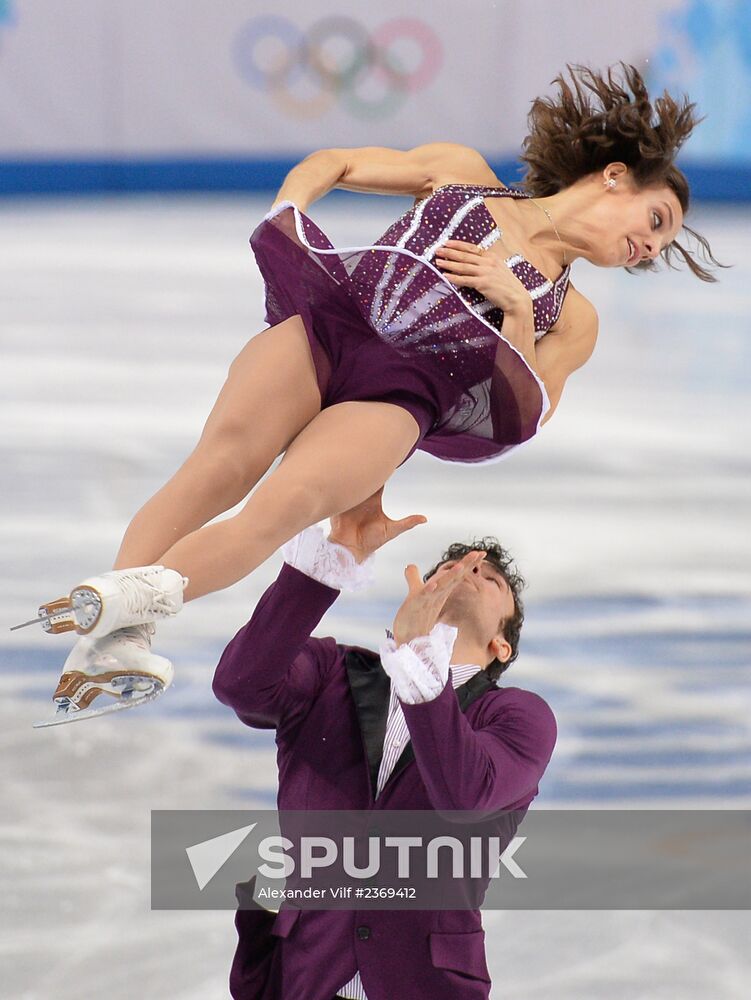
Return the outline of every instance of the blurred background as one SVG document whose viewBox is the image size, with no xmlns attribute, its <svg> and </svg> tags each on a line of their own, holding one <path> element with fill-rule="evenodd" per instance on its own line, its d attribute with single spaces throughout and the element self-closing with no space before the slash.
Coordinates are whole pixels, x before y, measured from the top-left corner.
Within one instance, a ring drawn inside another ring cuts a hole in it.
<svg viewBox="0 0 751 1000">
<path fill-rule="evenodd" d="M 569 62 L 602 70 L 620 60 L 637 64 L 653 93 L 688 94 L 706 117 L 679 157 L 695 198 L 686 221 L 730 268 L 704 284 L 684 269 L 636 276 L 577 263 L 573 282 L 599 308 L 601 333 L 594 357 L 570 381 L 557 415 L 538 437 L 500 464 L 478 468 L 441 463 L 419 452 L 387 483 L 384 507 L 393 518 L 423 512 L 429 521 L 379 552 L 373 590 L 339 597 L 317 632 L 374 648 L 403 598 L 405 564 L 429 568 L 449 542 L 494 533 L 511 550 L 528 582 L 521 656 L 502 682 L 539 691 L 557 714 L 560 739 L 534 807 L 747 809 L 751 806 L 749 449 L 751 186 L 751 6 L 738 0 L 653 0 L 625 3 L 382 0 L 377 6 L 318 0 L 188 2 L 0 0 L 0 466 L 2 477 L 2 618 L 7 626 L 34 616 L 37 606 L 111 564 L 128 520 L 190 453 L 234 355 L 264 326 L 263 286 L 247 242 L 290 167 L 316 148 L 381 145 L 404 149 L 438 140 L 479 148 L 504 184 L 518 185 L 527 111 Z M 211 696 L 211 677 L 221 651 L 279 572 L 279 553 L 240 584 L 194 603 L 159 630 L 158 648 L 176 662 L 176 682 L 162 700 L 136 711 L 37 733 L 72 641 L 30 629 L 0 633 L 4 782 L 0 874 L 5 995 L 14 998 L 223 998 L 235 940 L 231 914 L 149 911 L 149 810 L 275 807 L 276 777 L 274 733 L 247 730 Z M 495 1000 L 742 997 L 751 974 L 746 912 L 518 912 L 483 913 Z M 371 243 L 412 201 L 336 191 L 308 210 L 337 247 Z"/>
</svg>

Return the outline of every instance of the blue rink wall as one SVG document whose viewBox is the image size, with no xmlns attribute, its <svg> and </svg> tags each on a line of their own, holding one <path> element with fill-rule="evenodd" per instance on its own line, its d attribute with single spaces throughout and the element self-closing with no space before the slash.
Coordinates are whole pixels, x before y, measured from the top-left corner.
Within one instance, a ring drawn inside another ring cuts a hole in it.
<svg viewBox="0 0 751 1000">
<path fill-rule="evenodd" d="M 0 162 L 0 195 L 69 195 L 158 192 L 250 192 L 278 189 L 288 171 L 307 154 L 302 152 L 296 157 L 274 158 L 236 158 L 90 159 L 15 160 Z M 709 201 L 751 201 L 751 164 L 742 163 L 736 166 L 729 164 L 679 164 L 687 177 L 694 199 Z M 490 162 L 494 171 L 504 182 L 513 186 L 520 184 L 522 173 L 520 164 L 510 159 Z"/>
<path fill-rule="evenodd" d="M 216 0 L 211 4 L 187 4 L 185 0 L 128 0 L 78 0 L 70 5 L 47 0 L 0 0 L 0 196 L 153 192 L 250 192 L 277 189 L 290 168 L 315 149 L 378 145 L 402 150 L 433 142 L 454 142 L 480 150 L 505 184 L 518 184 L 524 172 L 517 163 L 533 98 L 555 94 L 555 78 L 577 63 L 604 74 L 622 62 L 639 68 L 654 106 L 666 92 L 680 104 L 688 97 L 700 122 L 677 155 L 696 200 L 751 201 L 751 4 L 743 0 L 652 0 L 648 3 L 591 5 L 590 0 L 538 0 L 531 18 L 525 0 L 474 0 L 458 31 L 456 4 L 446 0 L 380 0 L 376 7 L 329 0 Z"/>
</svg>

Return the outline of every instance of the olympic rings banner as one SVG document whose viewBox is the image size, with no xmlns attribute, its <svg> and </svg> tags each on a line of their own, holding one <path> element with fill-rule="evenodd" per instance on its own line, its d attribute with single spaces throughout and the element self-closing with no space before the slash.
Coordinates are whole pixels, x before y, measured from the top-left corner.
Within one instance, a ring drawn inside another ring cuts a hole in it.
<svg viewBox="0 0 751 1000">
<path fill-rule="evenodd" d="M 355 120 L 386 120 L 393 117 L 411 97 L 426 89 L 439 77 L 444 61 L 443 44 L 436 29 L 423 19 L 415 17 L 396 17 L 383 20 L 371 30 L 353 16 L 337 14 L 321 17 L 304 29 L 295 21 L 277 14 L 262 14 L 251 18 L 240 28 L 233 42 L 233 56 L 240 76 L 251 88 L 267 96 L 281 117 L 304 122 L 324 118 L 337 106 Z M 406 46 L 416 49 L 416 59 L 410 60 L 399 52 Z M 301 82 L 303 94 L 297 90 Z"/>
<path fill-rule="evenodd" d="M 381 0 L 377 4 L 323 0 L 214 0 L 208 5 L 189 0 L 128 0 L 0 0 L 0 161 L 53 158 L 300 157 L 317 147 L 379 145 L 403 148 L 441 139 L 479 147 L 490 159 L 515 158 L 526 130 L 526 116 L 533 96 L 550 92 L 552 79 L 569 63 L 585 62 L 600 70 L 622 59 L 640 65 L 654 89 L 695 94 L 708 121 L 688 143 L 685 152 L 727 161 L 751 160 L 750 104 L 736 99 L 751 84 L 751 5 L 735 0 L 634 0 L 627 4 L 590 5 L 589 0 Z"/>
</svg>

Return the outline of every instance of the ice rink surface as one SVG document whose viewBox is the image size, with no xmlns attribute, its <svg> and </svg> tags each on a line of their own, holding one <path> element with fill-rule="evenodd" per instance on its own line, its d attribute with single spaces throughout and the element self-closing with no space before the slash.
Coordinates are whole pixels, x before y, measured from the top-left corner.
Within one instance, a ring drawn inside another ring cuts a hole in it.
<svg viewBox="0 0 751 1000">
<path fill-rule="evenodd" d="M 559 742 L 534 807 L 751 809 L 751 581 L 749 389 L 751 385 L 751 207 L 706 205 L 693 208 L 686 221 L 708 238 L 718 259 L 735 265 L 710 286 L 684 271 L 633 276 L 576 262 L 572 281 L 599 308 L 600 337 L 593 359 L 570 379 L 558 412 L 536 439 L 498 464 L 479 468 L 441 463 L 419 452 L 386 484 L 385 508 L 393 518 L 423 512 L 429 521 L 378 552 L 377 586 L 364 593 L 340 596 L 317 633 L 374 647 L 404 597 L 406 563 L 427 569 L 449 542 L 494 533 L 511 550 L 529 583 L 521 655 L 503 681 L 543 694 L 558 717 Z M 40 601 L 59 597 L 85 577 L 109 568 L 129 518 L 184 460 L 197 439 L 231 360 L 263 323 L 262 284 L 246 239 L 272 201 L 271 196 L 0 202 L 2 542 L 2 621 L 7 626 L 33 617 Z M 275 807 L 276 774 L 274 732 L 248 730 L 211 695 L 211 677 L 221 651 L 280 570 L 278 553 L 242 583 L 194 603 L 159 630 L 156 647 L 177 665 L 175 685 L 154 705 L 85 723 L 33 733 L 30 723 L 44 717 L 71 640 L 32 629 L 0 633 L 3 785 L 2 844 L 2 995 L 17 1000 L 210 1000 L 227 997 L 226 979 L 235 941 L 231 912 L 152 912 L 149 907 L 149 810 Z M 483 915 L 494 1000 L 721 1000 L 746 997 L 751 969 L 748 913 L 696 911 L 485 911 Z M 408 204 L 407 200 L 337 194 L 311 206 L 310 214 L 339 247 L 373 241 Z"/>
</svg>

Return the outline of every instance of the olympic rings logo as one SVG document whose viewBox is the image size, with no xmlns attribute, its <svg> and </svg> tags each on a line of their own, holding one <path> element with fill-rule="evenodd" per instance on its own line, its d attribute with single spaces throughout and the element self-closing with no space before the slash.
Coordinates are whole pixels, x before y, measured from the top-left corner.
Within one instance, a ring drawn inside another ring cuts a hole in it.
<svg viewBox="0 0 751 1000">
<path fill-rule="evenodd" d="M 241 77 L 256 89 L 269 92 L 279 108 L 291 117 L 303 119 L 323 115 L 337 100 L 354 116 L 373 119 L 386 117 L 400 108 L 410 94 L 425 87 L 435 78 L 443 63 L 443 47 L 431 26 L 416 18 L 401 17 L 386 21 L 372 33 L 350 16 L 334 15 L 319 19 L 304 33 L 299 26 L 279 15 L 260 15 L 247 23 L 238 31 L 233 44 L 233 57 Z M 408 67 L 414 60 L 409 48 L 418 52 L 416 66 Z"/>
</svg>

